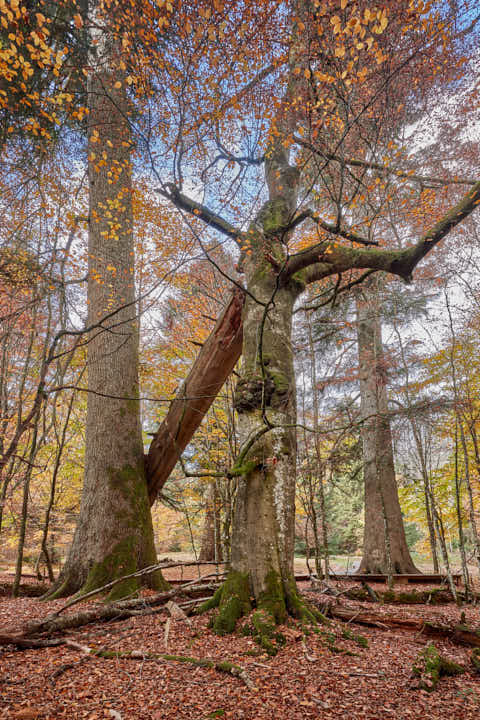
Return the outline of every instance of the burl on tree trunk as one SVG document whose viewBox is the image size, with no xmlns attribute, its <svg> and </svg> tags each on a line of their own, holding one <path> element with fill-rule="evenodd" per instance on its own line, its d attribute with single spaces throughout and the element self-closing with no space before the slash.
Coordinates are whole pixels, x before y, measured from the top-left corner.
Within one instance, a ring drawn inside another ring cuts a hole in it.
<svg viewBox="0 0 480 720">
<path fill-rule="evenodd" d="M 380 303 L 378 287 L 376 281 L 363 288 L 363 294 L 357 296 L 357 328 L 361 401 L 363 458 L 365 493 L 365 521 L 363 555 L 358 573 L 406 574 L 419 573 L 412 559 L 407 545 L 395 474 L 392 439 L 388 407 L 386 381 L 387 375 L 381 334 Z"/>
</svg>

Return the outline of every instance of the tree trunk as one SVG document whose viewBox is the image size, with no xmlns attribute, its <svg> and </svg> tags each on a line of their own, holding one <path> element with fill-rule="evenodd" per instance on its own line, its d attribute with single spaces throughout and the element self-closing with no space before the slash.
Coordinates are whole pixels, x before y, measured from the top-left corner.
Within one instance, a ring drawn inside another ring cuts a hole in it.
<svg viewBox="0 0 480 720">
<path fill-rule="evenodd" d="M 358 345 L 361 403 L 365 493 L 365 524 L 363 555 L 358 573 L 408 574 L 419 572 L 412 560 L 407 546 L 395 475 L 391 432 L 388 410 L 386 386 L 386 373 L 382 343 L 378 288 L 370 285 L 363 298 L 357 297 Z"/>
<path fill-rule="evenodd" d="M 220 529 L 220 524 L 218 494 L 216 490 L 215 482 L 211 482 L 207 489 L 205 507 L 205 520 L 199 556 L 199 561 L 211 561 L 222 562 L 222 549 Z"/>
<path fill-rule="evenodd" d="M 85 471 L 78 524 L 66 563 L 60 575 L 54 596 L 62 596 L 78 591 L 87 592 L 116 578 L 156 563 L 156 555 L 145 473 L 138 393 L 138 368 L 139 332 L 135 300 L 132 198 L 131 135 L 128 120 L 130 110 L 125 89 L 125 77 L 118 64 L 111 37 L 101 29 L 105 22 L 93 8 L 90 68 L 88 87 L 89 120 L 88 167 L 90 198 L 89 225 L 88 334 L 88 382 Z M 114 597 L 121 597 L 136 591 L 139 580 L 133 579 L 115 586 Z M 160 573 L 143 577 L 156 588 L 164 582 Z"/>
<path fill-rule="evenodd" d="M 242 447 L 257 435 L 246 459 L 238 485 L 233 527 L 232 564 L 234 570 L 248 574 L 252 593 L 258 602 L 280 584 L 287 590 L 293 580 L 294 507 L 296 460 L 296 403 L 291 334 L 292 316 L 295 294 L 291 288 L 276 289 L 276 278 L 264 260 L 264 266 L 251 278 L 248 286 L 251 293 L 262 302 L 269 304 L 274 295 L 274 302 L 267 308 L 248 296 L 245 306 L 242 378 L 237 385 L 235 404 L 239 416 L 238 425 Z"/>
</svg>

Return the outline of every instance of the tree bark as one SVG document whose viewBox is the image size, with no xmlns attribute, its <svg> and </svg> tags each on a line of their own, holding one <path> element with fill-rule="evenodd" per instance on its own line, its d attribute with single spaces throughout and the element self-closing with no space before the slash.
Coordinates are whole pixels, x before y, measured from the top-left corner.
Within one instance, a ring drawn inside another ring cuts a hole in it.
<svg viewBox="0 0 480 720">
<path fill-rule="evenodd" d="M 412 560 L 407 546 L 395 475 L 391 430 L 388 415 L 388 405 L 386 387 L 386 372 L 382 341 L 378 288 L 371 285 L 364 293 L 364 297 L 357 296 L 358 349 L 360 382 L 365 493 L 365 522 L 363 555 L 358 573 L 409 574 L 419 572 Z"/>
<path fill-rule="evenodd" d="M 89 116 L 88 169 L 90 198 L 89 231 L 88 324 L 89 329 L 87 359 L 88 381 L 85 471 L 79 519 L 70 551 L 54 592 L 54 596 L 64 596 L 78 591 L 87 592 L 111 580 L 155 563 L 156 555 L 145 474 L 138 388 L 139 331 L 135 300 L 131 149 L 132 141 L 128 119 L 130 109 L 125 88 L 125 76 L 118 66 L 116 49 L 109 32 L 101 29 L 105 21 L 94 6 L 91 12 L 92 28 L 88 93 Z M 134 579 L 115 587 L 114 597 L 121 597 L 136 591 L 139 580 Z M 160 572 L 147 577 L 149 585 L 159 587 L 163 582 Z"/>
</svg>

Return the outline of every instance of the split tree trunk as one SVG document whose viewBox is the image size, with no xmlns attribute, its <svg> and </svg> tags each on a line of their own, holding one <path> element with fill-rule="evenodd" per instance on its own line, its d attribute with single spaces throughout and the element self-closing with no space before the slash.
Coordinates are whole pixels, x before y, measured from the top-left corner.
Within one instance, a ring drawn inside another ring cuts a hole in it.
<svg viewBox="0 0 480 720">
<path fill-rule="evenodd" d="M 400 573 L 410 574 L 419 572 L 412 561 L 406 540 L 395 475 L 392 440 L 388 409 L 386 385 L 386 372 L 382 341 L 378 287 L 374 285 L 364 289 L 364 297 L 357 296 L 358 345 L 361 403 L 365 493 L 365 522 L 363 555 L 358 573 L 381 573 L 385 574 Z"/>
<path fill-rule="evenodd" d="M 135 299 L 132 197 L 131 138 L 128 117 L 130 110 L 126 95 L 123 72 L 119 68 L 112 39 L 106 31 L 93 29 L 91 39 L 90 74 L 88 84 L 89 121 L 88 166 L 90 199 L 89 237 L 88 326 L 92 328 L 88 336 L 87 364 L 88 378 L 85 471 L 79 519 L 68 557 L 53 594 L 60 597 L 78 591 L 87 592 L 112 580 L 155 563 L 156 555 L 145 473 L 138 393 L 139 330 Z M 115 587 L 115 598 L 136 591 L 138 580 L 132 579 Z M 157 587 L 164 582 L 160 573 L 145 576 L 149 585 Z M 98 18 L 98 10 L 94 8 L 92 28 L 102 28 L 105 18 Z"/>
<path fill-rule="evenodd" d="M 244 300 L 244 294 L 238 287 L 233 293 L 231 299 L 218 319 L 213 331 L 205 342 L 180 390 L 171 404 L 168 412 L 152 440 L 147 457 L 146 462 L 150 502 L 153 503 L 166 482 L 175 465 L 238 361 L 242 351 L 242 311 Z"/>
</svg>

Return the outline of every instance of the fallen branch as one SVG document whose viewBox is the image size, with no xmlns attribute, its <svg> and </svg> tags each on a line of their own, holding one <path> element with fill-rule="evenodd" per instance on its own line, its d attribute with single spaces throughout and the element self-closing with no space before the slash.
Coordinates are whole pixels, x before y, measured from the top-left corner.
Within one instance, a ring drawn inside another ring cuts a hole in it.
<svg viewBox="0 0 480 720">
<path fill-rule="evenodd" d="M 65 640 L 61 638 L 49 639 L 44 639 L 28 638 L 23 636 L 2 634 L 0 636 L 0 646 L 14 645 L 21 649 L 32 649 L 49 647 L 61 645 L 65 643 Z"/>
<path fill-rule="evenodd" d="M 105 606 L 99 606 L 71 615 L 59 617 L 58 612 L 49 615 L 41 620 L 28 623 L 24 626 L 23 636 L 43 634 L 52 634 L 56 632 L 62 632 L 68 629 L 77 628 L 92 623 L 120 620 L 135 616 L 151 614 L 158 611 L 152 609 L 157 606 L 162 606 L 169 600 L 178 595 L 215 590 L 218 585 L 211 583 L 198 584 L 198 580 L 194 580 L 176 588 L 150 597 L 144 597 L 133 600 L 123 601 Z"/>
<path fill-rule="evenodd" d="M 450 626 L 438 624 L 420 619 L 406 618 L 390 615 L 370 613 L 329 604 L 324 610 L 325 614 L 329 617 L 366 626 L 387 629 L 394 628 L 417 632 L 426 636 L 447 639 L 456 644 L 473 647 L 480 647 L 480 630 L 463 625 Z"/>
<path fill-rule="evenodd" d="M 102 649 L 96 649 L 85 646 L 73 641 L 67 641 L 66 644 L 71 647 L 94 657 L 99 657 L 107 659 L 124 659 L 145 661 L 147 660 L 185 663 L 200 667 L 212 669 L 240 678 L 250 690 L 256 690 L 256 688 L 246 672 L 245 668 L 226 661 L 218 661 L 210 659 L 203 659 L 180 655 L 175 655 L 138 650 L 130 651 L 109 651 Z"/>
</svg>

